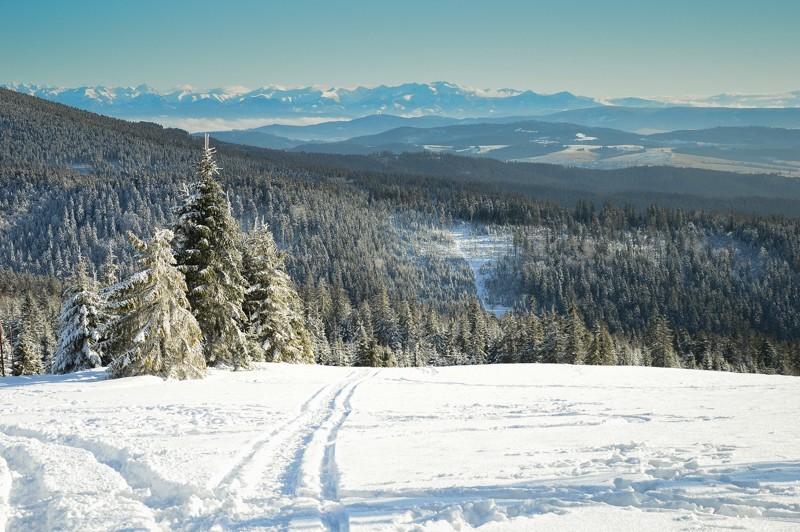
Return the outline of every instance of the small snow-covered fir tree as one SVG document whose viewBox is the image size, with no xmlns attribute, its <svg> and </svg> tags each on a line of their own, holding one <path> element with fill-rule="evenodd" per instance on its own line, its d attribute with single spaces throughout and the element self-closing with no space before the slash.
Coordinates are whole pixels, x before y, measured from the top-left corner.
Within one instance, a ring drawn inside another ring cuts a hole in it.
<svg viewBox="0 0 800 532">
<path fill-rule="evenodd" d="M 100 275 L 100 282 L 105 286 L 110 286 L 117 283 L 119 280 L 119 266 L 117 262 L 117 258 L 112 246 L 109 245 L 105 260 L 101 268 Z"/>
<path fill-rule="evenodd" d="M 345 344 L 340 336 L 336 336 L 333 341 L 330 347 L 331 353 L 332 364 L 340 366 L 348 366 L 352 364 L 352 356 L 350 346 L 353 344 Z"/>
<path fill-rule="evenodd" d="M 375 297 L 372 307 L 374 310 L 372 318 L 374 326 L 374 335 L 379 344 L 394 350 L 400 348 L 400 336 L 398 328 L 397 319 L 390 303 L 387 289 L 385 285 L 381 285 L 379 290 Z"/>
<path fill-rule="evenodd" d="M 566 341 L 564 352 L 565 359 L 564 362 L 571 364 L 583 364 L 586 362 L 587 348 L 586 342 L 587 332 L 586 327 L 580 315 L 574 302 L 570 307 L 565 327 L 564 334 Z"/>
<path fill-rule="evenodd" d="M 681 367 L 673 345 L 673 334 L 665 317 L 656 311 L 651 321 L 648 339 L 651 362 L 652 366 L 657 367 L 674 368 Z"/>
<path fill-rule="evenodd" d="M 527 363 L 539 362 L 540 356 L 540 349 L 544 339 L 544 329 L 541 321 L 532 310 L 529 315 L 523 318 L 523 326 L 525 327 L 524 336 L 524 341 L 522 350 L 521 361 Z"/>
<path fill-rule="evenodd" d="M 362 322 L 359 320 L 356 330 L 355 346 L 352 361 L 352 365 L 357 366 L 374 366 L 378 365 L 379 355 L 377 342 L 369 336 Z"/>
<path fill-rule="evenodd" d="M 543 328 L 543 338 L 540 347 L 540 358 L 543 363 L 563 363 L 563 354 L 567 341 L 561 326 L 561 321 L 555 313 L 551 313 L 545 317 Z"/>
<path fill-rule="evenodd" d="M 781 357 L 768 338 L 765 337 L 762 342 L 758 350 L 757 356 L 758 358 L 757 363 L 759 367 L 759 371 L 766 373 L 774 373 L 776 370 L 781 368 Z"/>
<path fill-rule="evenodd" d="M 606 326 L 599 323 L 595 325 L 592 335 L 592 340 L 588 351 L 588 355 L 586 360 L 586 364 L 595 365 L 617 365 L 617 355 L 613 340 Z"/>
<path fill-rule="evenodd" d="M 306 313 L 305 322 L 308 333 L 311 340 L 314 357 L 317 364 L 326 365 L 331 365 L 335 364 L 332 351 L 331 345 L 325 335 L 324 325 L 319 317 L 310 313 Z"/>
<path fill-rule="evenodd" d="M 247 234 L 244 242 L 243 265 L 243 273 L 249 285 L 246 292 L 243 306 L 248 319 L 248 335 L 263 359 L 274 362 L 313 363 L 314 357 L 312 340 L 306 328 L 302 302 L 299 297 L 290 278 L 283 268 L 283 258 L 277 249 L 273 236 L 266 227 L 256 227 Z"/>
<path fill-rule="evenodd" d="M 111 309 L 115 312 L 116 318 L 109 323 L 106 333 L 107 339 L 105 347 L 114 358 L 108 369 L 112 377 L 122 377 L 148 374 L 181 379 L 203 377 L 206 366 L 202 351 L 202 333 L 190 310 L 186 295 L 186 284 L 182 274 L 175 267 L 171 250 L 172 232 L 168 230 L 157 230 L 151 242 L 147 244 L 130 234 L 135 247 L 142 255 L 139 262 L 145 269 L 110 287 L 107 297 Z"/>
<path fill-rule="evenodd" d="M 250 358 L 244 330 L 246 318 L 242 308 L 247 283 L 242 276 L 241 231 L 231 215 L 229 202 L 223 190 L 214 177 L 220 170 L 213 158 L 215 149 L 208 147 L 208 136 L 197 171 L 198 180 L 187 192 L 184 203 L 176 209 L 177 221 L 174 228 L 175 236 L 175 254 L 178 266 L 185 277 L 191 309 L 202 331 L 205 357 L 208 364 L 243 368 L 248 367 Z"/>
<path fill-rule="evenodd" d="M 114 320 L 116 316 L 115 312 L 110 308 L 110 302 L 106 297 L 112 293 L 108 289 L 117 283 L 119 279 L 120 268 L 112 246 L 110 244 L 105 259 L 100 271 L 100 283 L 103 288 L 99 291 L 100 299 L 100 310 L 98 316 L 98 320 L 99 324 L 98 329 L 99 338 L 98 343 L 101 345 L 105 344 L 108 339 L 105 334 L 108 329 L 107 324 Z M 113 360 L 109 354 L 101 350 L 102 365 L 109 365 Z"/>
<path fill-rule="evenodd" d="M 61 374 L 102 366 L 101 356 L 97 347 L 98 338 L 99 310 L 101 303 L 97 290 L 96 282 L 87 275 L 85 263 L 81 260 L 77 266 L 69 286 L 65 291 L 65 300 L 62 307 L 59 319 L 61 326 L 51 372 Z"/>
<path fill-rule="evenodd" d="M 36 341 L 31 331 L 31 327 L 28 321 L 29 317 L 23 314 L 17 326 L 17 334 L 12 348 L 11 365 L 11 372 L 13 376 L 36 375 L 44 373 L 44 365 L 36 345 Z"/>
</svg>

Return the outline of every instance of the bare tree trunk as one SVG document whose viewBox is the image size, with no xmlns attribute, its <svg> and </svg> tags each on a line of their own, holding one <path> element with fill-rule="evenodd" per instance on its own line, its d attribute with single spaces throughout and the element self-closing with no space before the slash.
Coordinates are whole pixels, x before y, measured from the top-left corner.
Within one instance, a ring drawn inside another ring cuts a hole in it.
<svg viewBox="0 0 800 532">
<path fill-rule="evenodd" d="M 5 359 L 3 345 L 4 335 L 4 331 L 1 323 L 0 326 L 0 375 L 5 378 Z"/>
</svg>

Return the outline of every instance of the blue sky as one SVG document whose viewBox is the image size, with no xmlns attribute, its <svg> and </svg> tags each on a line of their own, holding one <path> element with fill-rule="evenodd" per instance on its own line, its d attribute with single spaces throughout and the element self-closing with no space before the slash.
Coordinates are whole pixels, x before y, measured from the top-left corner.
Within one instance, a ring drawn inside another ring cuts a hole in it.
<svg viewBox="0 0 800 532">
<path fill-rule="evenodd" d="M 564 90 L 595 97 L 712 94 L 723 92 L 768 93 L 800 89 L 800 29 L 800 2 L 793 0 L 693 0 L 520 1 L 516 0 L 471 1 L 285 0 L 280 2 L 248 0 L 80 0 L 76 1 L 0 0 L 0 82 L 26 82 L 71 86 L 90 84 L 131 85 L 146 83 L 162 90 L 185 84 L 205 88 L 238 85 L 254 88 L 265 84 L 351 86 L 444 80 L 480 88 L 510 87 L 548 93 Z"/>
</svg>

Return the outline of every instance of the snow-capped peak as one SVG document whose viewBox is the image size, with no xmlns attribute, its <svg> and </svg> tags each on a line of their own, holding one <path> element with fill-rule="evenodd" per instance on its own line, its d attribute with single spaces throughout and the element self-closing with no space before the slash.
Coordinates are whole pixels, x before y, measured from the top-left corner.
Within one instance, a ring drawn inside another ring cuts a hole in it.
<svg viewBox="0 0 800 532">
<path fill-rule="evenodd" d="M 498 116 L 525 113 L 531 115 L 544 114 L 568 108 L 582 108 L 598 105 L 595 100 L 562 94 L 550 96 L 510 89 L 475 89 L 445 81 L 427 83 L 408 83 L 390 86 L 344 88 L 332 86 L 314 86 L 290 88 L 278 85 L 265 85 L 253 90 L 240 86 L 226 86 L 207 90 L 188 85 L 181 85 L 163 92 L 145 84 L 130 87 L 86 86 L 75 88 L 61 88 L 22 84 L 6 84 L 7 88 L 83 109 L 125 118 L 155 117 L 196 118 L 200 113 L 209 118 L 239 119 L 304 117 L 353 118 L 388 111 L 405 116 L 422 116 L 432 114 L 455 117 Z M 523 95 L 536 96 L 518 99 Z"/>
</svg>

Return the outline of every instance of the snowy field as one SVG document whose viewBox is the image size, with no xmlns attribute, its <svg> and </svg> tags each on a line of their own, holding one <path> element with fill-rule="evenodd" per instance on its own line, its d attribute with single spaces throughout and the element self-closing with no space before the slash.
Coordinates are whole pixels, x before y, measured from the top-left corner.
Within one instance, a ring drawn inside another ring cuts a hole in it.
<svg viewBox="0 0 800 532">
<path fill-rule="evenodd" d="M 343 368 L 263 364 L 251 372 L 213 372 L 203 381 L 165 381 L 150 376 L 106 381 L 101 370 L 68 375 L 0 379 L 0 518 L 9 530 L 212 529 L 452 530 L 479 527 L 483 530 L 698 530 L 703 529 L 800 530 L 800 382 L 797 378 L 648 368 L 532 365 L 401 369 Z"/>
</svg>

